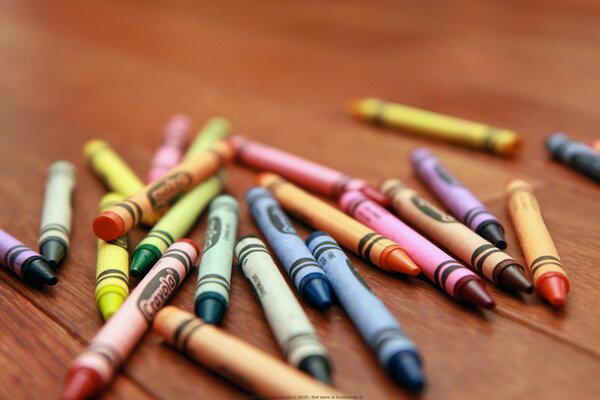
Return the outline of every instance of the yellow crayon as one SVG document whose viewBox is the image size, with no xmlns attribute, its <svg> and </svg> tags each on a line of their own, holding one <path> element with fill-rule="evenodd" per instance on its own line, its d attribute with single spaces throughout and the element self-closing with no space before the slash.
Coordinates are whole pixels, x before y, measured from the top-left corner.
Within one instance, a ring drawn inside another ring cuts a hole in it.
<svg viewBox="0 0 600 400">
<path fill-rule="evenodd" d="M 97 306 L 103 316 L 104 320 L 108 320 L 118 309 L 127 297 L 129 293 L 128 281 L 129 277 L 129 256 L 127 246 L 127 234 L 109 242 L 98 239 L 97 267 L 96 268 L 96 284 L 95 295 Z M 101 199 L 99 208 L 101 212 L 110 207 L 124 200 L 122 195 L 115 193 L 108 193 Z"/>
<path fill-rule="evenodd" d="M 227 119 L 220 117 L 215 117 L 208 120 L 201 130 L 197 134 L 195 138 L 183 158 L 184 161 L 207 149 L 217 142 L 223 140 L 228 135 L 231 128 L 231 124 Z"/>
<path fill-rule="evenodd" d="M 367 98 L 350 102 L 350 113 L 359 118 L 384 125 L 414 131 L 430 137 L 439 139 L 473 148 L 485 150 L 506 156 L 512 156 L 517 153 L 521 145 L 521 141 L 518 135 L 513 131 L 463 119 L 444 115 L 395 103 L 387 102 L 373 98 Z"/>
</svg>

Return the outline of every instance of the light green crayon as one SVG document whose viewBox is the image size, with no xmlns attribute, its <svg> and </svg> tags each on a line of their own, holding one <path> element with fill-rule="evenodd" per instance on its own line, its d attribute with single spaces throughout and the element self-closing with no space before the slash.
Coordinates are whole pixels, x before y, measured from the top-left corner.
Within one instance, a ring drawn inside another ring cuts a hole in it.
<svg viewBox="0 0 600 400">
<path fill-rule="evenodd" d="M 183 158 L 183 161 L 194 155 L 210 147 L 215 143 L 221 140 L 229 134 L 231 128 L 231 124 L 227 119 L 220 117 L 215 117 L 210 119 L 198 133 Z"/>
</svg>

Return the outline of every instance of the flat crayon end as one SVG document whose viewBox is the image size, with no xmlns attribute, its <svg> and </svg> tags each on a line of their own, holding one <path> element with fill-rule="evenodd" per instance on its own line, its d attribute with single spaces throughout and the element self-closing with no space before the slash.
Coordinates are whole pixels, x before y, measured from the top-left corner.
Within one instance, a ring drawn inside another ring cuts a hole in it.
<svg viewBox="0 0 600 400">
<path fill-rule="evenodd" d="M 35 285 L 41 285 L 39 284 L 50 285 L 54 285 L 59 281 L 50 267 L 47 261 L 41 258 L 36 258 L 28 263 L 23 270 L 23 276 L 25 280 Z"/>
<path fill-rule="evenodd" d="M 330 374 L 331 369 L 328 361 L 326 357 L 318 355 L 313 355 L 307 357 L 300 362 L 298 368 L 322 382 L 331 385 L 331 381 Z"/>
<path fill-rule="evenodd" d="M 98 301 L 98 307 L 101 314 L 104 320 L 106 321 L 118 310 L 125 300 L 125 298 L 118 293 L 110 292 L 106 292 Z"/>
<path fill-rule="evenodd" d="M 541 297 L 548 301 L 552 306 L 559 307 L 564 305 L 569 289 L 569 285 L 568 280 L 564 278 L 561 274 L 549 272 L 543 275 L 537 280 L 537 289 Z"/>
<path fill-rule="evenodd" d="M 76 400 L 89 398 L 97 394 L 102 388 L 102 381 L 100 375 L 95 371 L 89 368 L 80 367 L 71 371 L 68 376 L 61 398 L 64 400 Z"/>
<path fill-rule="evenodd" d="M 522 270 L 518 265 L 513 264 L 506 267 L 501 271 L 498 279 L 499 283 L 509 288 L 519 291 L 527 293 L 533 293 L 533 285 L 531 281 L 527 278 Z"/>
<path fill-rule="evenodd" d="M 47 260 L 49 265 L 53 268 L 56 268 L 60 263 L 66 254 L 67 249 L 64 242 L 60 240 L 49 239 L 49 240 L 44 241 L 40 247 L 40 254 Z"/>
<path fill-rule="evenodd" d="M 301 284 L 302 290 L 302 297 L 313 306 L 321 310 L 324 310 L 328 308 L 332 305 L 331 291 L 331 287 L 329 283 L 326 279 L 322 278 L 320 274 L 309 274 Z M 316 275 L 313 277 L 310 275 Z"/>
<path fill-rule="evenodd" d="M 382 269 L 393 272 L 398 272 L 412 276 L 416 276 L 420 274 L 420 269 L 412 260 L 403 249 L 396 245 L 390 245 L 380 254 L 379 262 Z"/>
<path fill-rule="evenodd" d="M 210 293 L 210 295 L 198 298 L 195 303 L 195 314 L 207 323 L 216 325 L 220 323 L 226 311 L 226 303 L 222 296 L 215 293 Z"/>
<path fill-rule="evenodd" d="M 93 222 L 93 230 L 97 237 L 101 238 L 102 240 L 109 241 L 113 240 L 121 236 L 125 233 L 125 225 L 123 219 L 116 213 L 109 211 L 105 211 L 96 217 Z"/>
<path fill-rule="evenodd" d="M 461 285 L 456 296 L 458 300 L 469 303 L 481 308 L 491 309 L 495 307 L 495 302 L 487 290 L 484 283 L 476 279 L 469 279 Z M 460 285 L 460 281 L 456 286 Z"/>
<path fill-rule="evenodd" d="M 477 233 L 495 246 L 501 250 L 507 249 L 507 243 L 505 238 L 503 229 L 500 224 L 494 222 L 485 224 L 482 228 L 477 229 Z"/>
<path fill-rule="evenodd" d="M 161 256 L 157 256 L 154 252 L 149 249 L 141 247 L 134 251 L 130 269 L 130 274 L 135 277 L 142 277 L 154 266 Z"/>
<path fill-rule="evenodd" d="M 392 379 L 400 384 L 409 390 L 416 392 L 422 390 L 425 385 L 425 379 L 421 367 L 421 363 L 419 358 L 414 352 L 404 351 L 394 355 L 389 361 L 387 369 Z"/>
</svg>

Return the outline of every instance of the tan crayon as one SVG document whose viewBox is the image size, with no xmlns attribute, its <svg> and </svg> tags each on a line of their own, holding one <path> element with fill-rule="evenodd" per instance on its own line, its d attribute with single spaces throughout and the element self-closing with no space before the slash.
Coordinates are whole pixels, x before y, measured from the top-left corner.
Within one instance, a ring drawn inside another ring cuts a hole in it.
<svg viewBox="0 0 600 400">
<path fill-rule="evenodd" d="M 541 297 L 554 306 L 560 306 L 564 304 L 569 288 L 569 281 L 549 232 L 544 222 L 539 205 L 534 195 L 532 186 L 523 180 L 515 179 L 507 183 L 508 201 L 508 209 L 528 266 L 533 278 L 534 285 Z"/>
<path fill-rule="evenodd" d="M 319 381 L 291 366 L 229 334 L 215 326 L 207 323 L 191 314 L 171 305 L 161 310 L 154 319 L 153 328 L 154 332 L 161 336 L 170 344 L 177 347 L 181 351 L 204 366 L 216 372 L 253 393 L 266 398 L 321 398 L 334 399 L 338 396 L 343 396 L 343 393 Z"/>
<path fill-rule="evenodd" d="M 124 201 L 108 209 L 100 214 L 94 219 L 93 228 L 96 236 L 106 241 L 113 240 L 123 235 L 140 222 L 144 217 L 164 207 L 170 200 L 192 188 L 213 174 L 231 160 L 233 156 L 233 149 L 226 142 L 219 142 L 210 148 L 182 162 L 170 170 L 158 180 L 149 184 Z"/>
</svg>

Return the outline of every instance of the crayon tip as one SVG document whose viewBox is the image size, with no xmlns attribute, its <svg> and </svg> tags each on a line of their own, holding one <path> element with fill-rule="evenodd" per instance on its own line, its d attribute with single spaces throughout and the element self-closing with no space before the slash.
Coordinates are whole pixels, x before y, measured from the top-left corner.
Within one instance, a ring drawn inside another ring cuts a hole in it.
<svg viewBox="0 0 600 400">
<path fill-rule="evenodd" d="M 220 323 L 225 313 L 226 309 L 226 304 L 222 296 L 215 293 L 210 293 L 210 296 L 201 297 L 196 300 L 195 305 L 195 312 L 197 316 L 201 318 L 204 322 L 215 325 Z M 218 300 L 217 296 L 222 298 Z"/>
<path fill-rule="evenodd" d="M 507 243 L 501 225 L 495 222 L 487 224 L 481 228 L 477 229 L 477 233 L 495 246 L 501 250 L 507 249 Z"/>
<path fill-rule="evenodd" d="M 26 265 L 23 270 L 23 277 L 29 282 L 36 285 L 43 284 L 54 285 L 59 281 L 50 267 L 47 261 L 41 258 L 35 258 Z"/>
<path fill-rule="evenodd" d="M 484 283 L 477 279 L 470 279 L 461 286 L 457 295 L 458 300 L 470 303 L 478 307 L 489 309 L 494 308 L 496 304 L 488 292 Z"/>
<path fill-rule="evenodd" d="M 123 219 L 116 213 L 109 211 L 104 211 L 95 218 L 93 222 L 93 230 L 96 236 L 106 241 L 114 240 L 121 236 L 125 233 L 125 225 Z"/>
<path fill-rule="evenodd" d="M 525 276 L 522 270 L 518 264 L 511 264 L 506 267 L 501 271 L 498 279 L 499 283 L 510 288 L 527 293 L 533 293 L 533 285 L 531 281 Z"/>
<path fill-rule="evenodd" d="M 322 278 L 320 274 L 309 274 L 301 286 L 302 297 L 309 303 L 317 308 L 322 310 L 326 309 L 332 305 L 331 292 L 331 288 L 329 282 L 325 279 Z M 316 275 L 313 277 L 310 275 Z"/>
<path fill-rule="evenodd" d="M 353 100 L 349 100 L 346 104 L 346 108 L 350 115 L 351 115 L 355 117 L 362 117 L 363 113 L 361 103 L 362 105 L 362 100 L 358 99 L 351 99 Z"/>
<path fill-rule="evenodd" d="M 138 248 L 134 253 L 131 264 L 130 271 L 131 275 L 135 277 L 140 277 L 145 275 L 156 263 L 159 259 L 154 252 L 146 248 Z"/>
<path fill-rule="evenodd" d="M 126 299 L 118 293 L 112 292 L 107 292 L 102 295 L 98 301 L 98 306 L 99 310 L 102 315 L 103 319 L 106 321 L 117 311 L 124 301 Z"/>
<path fill-rule="evenodd" d="M 44 241 L 40 247 L 40 254 L 47 260 L 49 265 L 54 268 L 60 264 L 66 253 L 66 248 L 65 243 L 61 240 L 49 239 Z"/>
<path fill-rule="evenodd" d="M 388 361 L 388 371 L 393 380 L 399 383 L 404 387 L 412 391 L 420 391 L 425 385 L 425 380 L 418 355 L 409 351 L 403 351 L 396 354 Z"/>
<path fill-rule="evenodd" d="M 302 360 L 298 367 L 301 370 L 312 376 L 320 381 L 325 383 L 331 385 L 330 373 L 331 369 L 328 361 L 326 357 L 319 355 L 313 355 L 307 357 Z"/>
<path fill-rule="evenodd" d="M 64 400 L 72 400 L 85 399 L 91 397 L 99 392 L 102 388 L 102 381 L 100 375 L 95 371 L 89 368 L 83 367 L 78 367 L 69 373 L 61 398 Z"/>
<path fill-rule="evenodd" d="M 420 268 L 417 266 L 403 249 L 396 245 L 390 245 L 381 253 L 379 261 L 381 268 L 393 272 L 398 272 L 413 276 L 417 276 L 420 272 Z"/>
<path fill-rule="evenodd" d="M 562 306 L 565 302 L 567 294 L 569 290 L 569 284 L 566 278 L 560 274 L 551 272 L 542 275 L 537 282 L 537 289 L 541 297 L 548 301 L 552 305 L 556 307 Z"/>
</svg>

